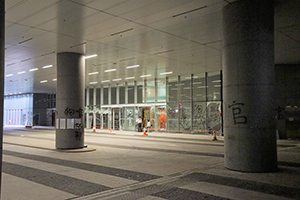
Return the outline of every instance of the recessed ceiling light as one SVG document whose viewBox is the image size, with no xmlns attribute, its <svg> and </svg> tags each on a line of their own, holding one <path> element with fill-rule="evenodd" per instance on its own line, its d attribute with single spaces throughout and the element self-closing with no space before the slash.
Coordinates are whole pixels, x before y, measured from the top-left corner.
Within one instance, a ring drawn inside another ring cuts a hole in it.
<svg viewBox="0 0 300 200">
<path fill-rule="evenodd" d="M 94 55 L 85 56 L 85 59 L 92 58 L 92 57 L 96 57 L 98 55 L 96 54 L 92 54 Z"/>
<path fill-rule="evenodd" d="M 90 82 L 90 84 L 97 84 L 99 82 Z"/>
<path fill-rule="evenodd" d="M 10 74 L 6 75 L 6 77 L 14 76 L 12 75 L 14 74 Z"/>
<path fill-rule="evenodd" d="M 35 71 L 39 69 L 38 68 L 34 68 L 29 70 L 31 73 L 31 71 Z"/>
<path fill-rule="evenodd" d="M 17 74 L 22 74 L 26 72 L 24 71 L 20 71 L 22 72 L 18 72 Z"/>
<path fill-rule="evenodd" d="M 40 81 L 40 83 L 45 83 L 49 81 L 46 80 L 42 80 L 44 81 Z"/>
<path fill-rule="evenodd" d="M 101 81 L 102 83 L 106 82 L 110 82 L 110 80 L 105 80 Z"/>
<path fill-rule="evenodd" d="M 53 81 L 57 81 L 56 77 L 54 80 L 53 78 Z"/>
<path fill-rule="evenodd" d="M 146 75 L 142 75 L 139 77 L 150 77 L 152 75 L 150 74 Z"/>
<path fill-rule="evenodd" d="M 218 83 L 222 81 L 220 80 L 216 80 L 212 81 L 214 83 Z"/>
<path fill-rule="evenodd" d="M 117 78 L 119 79 L 113 79 L 113 81 L 119 81 L 123 79 L 121 78 Z"/>
<path fill-rule="evenodd" d="M 49 65 L 41 67 L 45 69 L 46 68 L 50 68 L 54 66 L 52 65 Z"/>
<path fill-rule="evenodd" d="M 124 79 L 134 79 L 136 77 L 127 77 Z"/>
<path fill-rule="evenodd" d="M 116 71 L 116 69 L 110 69 L 108 70 L 103 71 L 105 72 L 109 72 Z"/>
<path fill-rule="evenodd" d="M 172 74 L 173 72 L 171 70 L 170 72 L 165 72 L 159 74 L 161 75 Z"/>
<path fill-rule="evenodd" d="M 88 73 L 88 75 L 92 75 L 100 73 L 98 72 L 90 72 L 92 73 Z"/>
<path fill-rule="evenodd" d="M 131 68 L 135 68 L 141 66 L 139 65 L 135 65 L 131 66 L 127 66 L 126 68 L 128 69 Z"/>
</svg>

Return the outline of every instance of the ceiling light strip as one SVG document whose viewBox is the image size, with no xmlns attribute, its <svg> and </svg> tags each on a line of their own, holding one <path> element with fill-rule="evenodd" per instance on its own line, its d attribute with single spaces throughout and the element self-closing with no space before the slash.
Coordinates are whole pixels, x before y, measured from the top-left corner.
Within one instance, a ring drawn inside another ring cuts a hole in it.
<svg viewBox="0 0 300 200">
<path fill-rule="evenodd" d="M 91 82 L 88 84 L 97 84 L 99 82 L 95 81 L 97 82 Z"/>
<path fill-rule="evenodd" d="M 105 80 L 101 81 L 102 83 L 109 82 L 111 81 L 109 80 Z"/>
<path fill-rule="evenodd" d="M 26 72 L 24 71 L 20 71 L 22 72 L 18 72 L 17 74 L 24 74 Z"/>
<path fill-rule="evenodd" d="M 94 75 L 100 73 L 98 72 L 90 72 L 92 73 L 88 73 L 88 75 Z"/>
<path fill-rule="evenodd" d="M 174 72 L 170 71 L 172 72 L 165 72 L 159 74 L 161 75 L 172 74 Z"/>
<path fill-rule="evenodd" d="M 109 72 L 116 71 L 116 69 L 110 69 L 108 70 L 103 71 L 105 72 Z"/>
<path fill-rule="evenodd" d="M 42 80 L 44 81 L 40 81 L 40 83 L 45 83 L 49 81 L 46 80 Z"/>
<path fill-rule="evenodd" d="M 203 7 L 196 8 L 185 12 L 174 15 L 171 17 L 176 17 L 189 13 L 202 9 L 207 8 L 207 6 L 201 6 Z"/>
<path fill-rule="evenodd" d="M 144 77 L 150 77 L 152 75 L 150 74 L 146 75 L 143 75 L 139 76 L 143 78 Z"/>
<path fill-rule="evenodd" d="M 119 81 L 123 79 L 121 78 L 117 78 L 119 79 L 113 79 L 113 81 Z"/>
<path fill-rule="evenodd" d="M 129 28 L 131 29 L 128 29 L 118 32 L 111 34 L 111 36 L 117 35 L 123 33 L 133 30 L 133 28 Z"/>
<path fill-rule="evenodd" d="M 6 77 L 14 76 L 12 75 L 14 74 L 10 74 L 6 75 Z"/>
<path fill-rule="evenodd" d="M 132 68 L 140 67 L 140 65 L 134 65 L 132 66 L 128 66 L 126 67 L 127 69 Z"/>
<path fill-rule="evenodd" d="M 41 67 L 44 69 L 46 68 L 50 68 L 54 66 L 52 65 L 48 65 L 46 66 Z"/>
<path fill-rule="evenodd" d="M 38 68 L 34 68 L 29 70 L 30 72 L 38 70 Z"/>
<path fill-rule="evenodd" d="M 134 79 L 136 77 L 127 77 L 125 78 L 126 80 L 130 79 Z"/>
<path fill-rule="evenodd" d="M 97 54 L 92 54 L 94 55 L 85 56 L 85 59 L 92 58 L 97 56 Z"/>
</svg>

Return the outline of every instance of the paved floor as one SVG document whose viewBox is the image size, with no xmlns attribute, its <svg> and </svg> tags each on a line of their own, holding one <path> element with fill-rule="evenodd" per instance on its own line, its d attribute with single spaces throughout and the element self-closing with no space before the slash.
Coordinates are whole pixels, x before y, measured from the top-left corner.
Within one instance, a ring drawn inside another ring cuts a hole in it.
<svg viewBox="0 0 300 200">
<path fill-rule="evenodd" d="M 228 199 L 256 200 L 261 199 L 300 199 L 300 141 L 294 141 L 282 140 L 278 141 L 278 172 L 272 173 L 243 173 L 228 170 L 224 168 L 224 145 L 222 136 L 218 136 L 218 141 L 211 141 L 212 136 L 204 135 L 171 134 L 150 132 L 148 136 L 143 136 L 142 133 L 132 132 L 103 131 L 97 130 L 96 134 L 90 130 L 86 130 L 85 143 L 89 146 L 83 151 L 73 151 L 63 152 L 55 150 L 54 140 L 55 136 L 54 130 L 4 127 L 4 137 L 2 191 L 2 200 L 61 200 L 65 199 L 72 200 L 112 199 L 133 200 L 182 200 L 205 199 L 209 200 Z"/>
</svg>

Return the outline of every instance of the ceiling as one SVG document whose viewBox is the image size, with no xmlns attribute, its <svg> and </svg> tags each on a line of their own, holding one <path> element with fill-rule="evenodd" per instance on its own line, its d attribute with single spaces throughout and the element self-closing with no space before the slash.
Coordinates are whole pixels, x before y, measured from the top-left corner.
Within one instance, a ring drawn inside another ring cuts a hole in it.
<svg viewBox="0 0 300 200">
<path fill-rule="evenodd" d="M 46 0 L 5 0 L 5 7 L 5 95 L 29 93 L 51 93 L 56 91 L 56 53 L 61 52 L 77 52 L 89 56 L 97 53 L 97 57 L 86 59 L 86 87 L 90 87 L 111 84 L 122 84 L 126 81 L 144 81 L 143 75 L 150 75 L 147 80 L 159 79 L 167 77 L 174 77 L 180 75 L 196 74 L 221 70 L 222 24 L 222 8 L 236 0 Z M 300 1 L 296 0 L 276 1 L 275 12 L 275 64 L 300 64 Z M 133 65 L 140 65 L 136 68 L 125 68 Z M 109 69 L 117 69 L 111 72 L 104 72 Z M 163 75 L 164 72 L 172 72 L 172 74 Z M 94 72 L 99 74 L 88 75 Z M 53 67 L 42 68 L 49 65 Z M 131 79 L 124 78 L 135 77 Z"/>
</svg>

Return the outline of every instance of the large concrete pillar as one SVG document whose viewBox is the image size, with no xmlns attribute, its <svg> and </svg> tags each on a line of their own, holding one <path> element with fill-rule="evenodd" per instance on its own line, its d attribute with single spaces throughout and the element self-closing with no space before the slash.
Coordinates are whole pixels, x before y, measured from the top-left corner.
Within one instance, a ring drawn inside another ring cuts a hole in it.
<svg viewBox="0 0 300 200">
<path fill-rule="evenodd" d="M 56 118 L 56 148 L 61 149 L 75 149 L 84 147 L 84 96 L 85 74 L 85 64 L 84 55 L 77 53 L 63 52 L 57 54 L 57 83 L 56 106 L 57 113 Z"/>
<path fill-rule="evenodd" d="M 223 10 L 223 52 L 224 108 L 225 160 L 225 167 L 232 170 L 247 172 L 268 172 L 277 170 L 276 136 L 275 131 L 275 123 L 274 84 L 275 80 L 274 61 L 274 13 L 273 0 L 242 0 L 226 5 Z"/>
<path fill-rule="evenodd" d="M 1 51 L 0 58 L 0 128 L 1 126 L 0 135 L 0 160 L 1 164 L 0 167 L 0 171 L 2 171 L 2 163 L 3 143 L 3 115 L 4 107 L 3 103 L 4 97 L 4 74 L 5 50 L 5 0 L 0 0 L 0 53 Z M 1 186 L 2 174 L 0 174 L 0 198 L 1 196 Z"/>
</svg>

